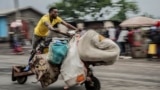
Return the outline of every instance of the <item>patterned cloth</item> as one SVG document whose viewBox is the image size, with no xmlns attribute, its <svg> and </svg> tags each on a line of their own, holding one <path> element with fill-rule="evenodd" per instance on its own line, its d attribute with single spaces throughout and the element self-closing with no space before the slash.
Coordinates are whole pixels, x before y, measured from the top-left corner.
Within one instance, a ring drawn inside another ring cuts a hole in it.
<svg viewBox="0 0 160 90">
<path fill-rule="evenodd" d="M 31 61 L 30 66 L 31 64 L 31 69 L 35 74 L 37 78 L 38 82 L 39 80 L 43 89 L 44 88 L 48 86 L 56 81 L 57 81 L 59 73 L 60 73 L 60 68 L 59 68 L 60 66 L 59 65 L 55 65 L 51 64 L 41 55 L 36 55 L 34 59 Z"/>
</svg>

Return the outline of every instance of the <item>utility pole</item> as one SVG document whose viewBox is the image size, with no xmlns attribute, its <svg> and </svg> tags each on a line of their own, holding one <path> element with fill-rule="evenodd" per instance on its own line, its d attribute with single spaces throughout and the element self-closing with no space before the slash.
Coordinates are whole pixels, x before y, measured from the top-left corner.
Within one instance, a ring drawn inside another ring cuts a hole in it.
<svg viewBox="0 0 160 90">
<path fill-rule="evenodd" d="M 14 7 L 16 11 L 15 19 L 20 19 L 21 15 L 19 11 L 19 0 L 14 0 Z"/>
</svg>

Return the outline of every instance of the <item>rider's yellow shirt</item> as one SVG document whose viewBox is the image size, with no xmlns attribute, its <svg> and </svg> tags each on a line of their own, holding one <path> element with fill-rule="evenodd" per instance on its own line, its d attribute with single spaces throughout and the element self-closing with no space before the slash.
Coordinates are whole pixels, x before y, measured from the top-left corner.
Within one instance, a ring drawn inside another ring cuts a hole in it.
<svg viewBox="0 0 160 90">
<path fill-rule="evenodd" d="M 56 20 L 55 18 L 51 23 L 50 21 L 48 13 L 47 15 L 44 15 L 39 21 L 37 25 L 34 30 L 34 34 L 40 36 L 46 36 L 48 31 L 48 27 L 44 24 L 44 22 L 48 22 L 49 23 L 53 26 L 57 24 L 58 23 L 62 22 L 62 19 L 61 18 L 57 16 Z"/>
</svg>

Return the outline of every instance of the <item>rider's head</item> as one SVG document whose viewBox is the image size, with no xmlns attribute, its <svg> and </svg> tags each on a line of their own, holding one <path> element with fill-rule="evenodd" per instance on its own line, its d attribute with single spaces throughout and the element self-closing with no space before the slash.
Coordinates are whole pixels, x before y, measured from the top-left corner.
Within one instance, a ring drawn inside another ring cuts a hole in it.
<svg viewBox="0 0 160 90">
<path fill-rule="evenodd" d="M 50 16 L 54 18 L 56 18 L 58 15 L 58 9 L 56 7 L 52 7 L 48 9 L 50 10 L 48 11 Z"/>
</svg>

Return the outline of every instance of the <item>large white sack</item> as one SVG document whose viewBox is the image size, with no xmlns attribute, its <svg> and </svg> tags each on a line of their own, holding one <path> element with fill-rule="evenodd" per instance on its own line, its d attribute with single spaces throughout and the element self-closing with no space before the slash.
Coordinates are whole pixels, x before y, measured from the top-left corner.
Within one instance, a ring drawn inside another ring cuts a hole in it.
<svg viewBox="0 0 160 90">
<path fill-rule="evenodd" d="M 67 56 L 63 62 L 61 68 L 61 73 L 62 77 L 67 85 L 68 86 L 70 87 L 77 84 L 80 84 L 85 81 L 86 77 L 86 75 L 85 68 L 83 63 L 80 59 L 77 48 L 77 41 L 76 37 L 74 38 L 72 38 L 69 44 L 69 50 Z"/>
<path fill-rule="evenodd" d="M 101 61 L 105 62 L 106 65 L 112 64 L 119 58 L 120 50 L 117 44 L 111 40 L 107 38 L 105 38 L 99 34 L 95 31 L 94 30 L 90 30 L 86 32 L 79 40 L 78 46 L 78 50 L 80 57 L 83 61 L 99 62 Z"/>
</svg>

